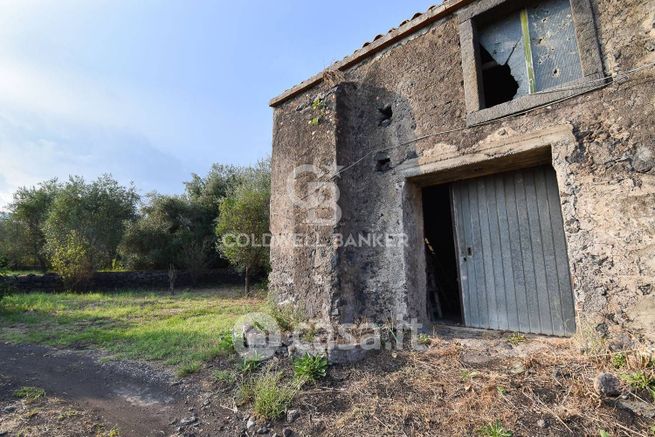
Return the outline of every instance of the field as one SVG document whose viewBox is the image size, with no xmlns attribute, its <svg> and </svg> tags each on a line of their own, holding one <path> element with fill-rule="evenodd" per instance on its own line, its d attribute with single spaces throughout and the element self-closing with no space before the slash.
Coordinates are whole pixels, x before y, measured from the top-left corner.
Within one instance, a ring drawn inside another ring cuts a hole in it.
<svg viewBox="0 0 655 437">
<path fill-rule="evenodd" d="M 12 295 L 5 297 L 0 305 L 0 341 L 34 344 L 73 348 L 95 347 L 114 354 L 115 358 L 152 360 L 176 367 L 181 374 L 194 372 L 204 362 L 211 360 L 225 351 L 226 346 L 223 340 L 237 318 L 246 313 L 262 310 L 265 306 L 263 298 L 244 298 L 240 296 L 240 290 L 224 289 L 216 291 L 199 291 L 171 296 L 167 294 L 135 292 L 76 294 L 32 294 Z"/>
</svg>

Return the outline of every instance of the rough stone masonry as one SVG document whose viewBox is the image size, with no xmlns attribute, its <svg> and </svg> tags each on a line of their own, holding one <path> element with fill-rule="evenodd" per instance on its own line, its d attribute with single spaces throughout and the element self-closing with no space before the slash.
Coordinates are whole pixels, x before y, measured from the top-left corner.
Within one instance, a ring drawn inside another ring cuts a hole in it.
<svg viewBox="0 0 655 437">
<path fill-rule="evenodd" d="M 295 307 L 307 317 L 338 322 L 409 320 L 413 318 L 429 324 L 422 196 L 422 188 L 548 163 L 556 172 L 578 332 L 589 330 L 620 345 L 636 341 L 655 342 L 655 67 L 655 0 L 570 0 L 582 75 L 578 80 L 545 93 L 538 92 L 491 107 L 485 107 L 481 82 L 484 67 L 477 34 L 482 24 L 513 11 L 521 2 L 509 0 L 449 0 L 402 24 L 316 76 L 273 99 L 274 117 L 271 214 L 272 247 L 270 285 L 279 303 Z M 334 236 L 384 234 L 387 244 L 347 245 Z"/>
</svg>

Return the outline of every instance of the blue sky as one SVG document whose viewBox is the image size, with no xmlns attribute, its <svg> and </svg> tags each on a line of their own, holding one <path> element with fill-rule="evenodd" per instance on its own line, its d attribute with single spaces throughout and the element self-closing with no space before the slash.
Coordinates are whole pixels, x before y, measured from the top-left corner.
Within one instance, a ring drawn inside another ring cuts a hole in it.
<svg viewBox="0 0 655 437">
<path fill-rule="evenodd" d="M 270 2 L 254 1 L 247 2 L 196 0 L 1 0 L 0 5 L 0 206 L 7 204 L 16 188 L 54 177 L 65 178 L 72 173 L 92 179 L 107 171 L 123 183 L 134 182 L 140 192 L 178 193 L 191 173 L 204 174 L 213 162 L 247 165 L 271 153 L 271 113 L 268 100 L 345 56 L 366 41 L 435 4 L 435 0 L 356 0 L 318 3 L 295 0 Z"/>
</svg>

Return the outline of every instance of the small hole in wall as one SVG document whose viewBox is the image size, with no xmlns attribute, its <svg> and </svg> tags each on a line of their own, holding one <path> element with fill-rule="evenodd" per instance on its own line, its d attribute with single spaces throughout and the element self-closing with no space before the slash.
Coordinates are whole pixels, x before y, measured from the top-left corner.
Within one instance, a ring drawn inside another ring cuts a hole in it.
<svg viewBox="0 0 655 437">
<path fill-rule="evenodd" d="M 390 170 L 391 166 L 391 161 L 389 157 L 383 157 L 381 158 L 377 158 L 376 163 L 376 171 L 381 172 L 385 171 Z"/>
<path fill-rule="evenodd" d="M 391 105 L 387 105 L 382 108 L 378 108 L 379 114 L 380 112 L 380 117 L 378 125 L 383 127 L 387 127 L 391 124 L 391 120 L 393 116 L 393 111 Z"/>
</svg>

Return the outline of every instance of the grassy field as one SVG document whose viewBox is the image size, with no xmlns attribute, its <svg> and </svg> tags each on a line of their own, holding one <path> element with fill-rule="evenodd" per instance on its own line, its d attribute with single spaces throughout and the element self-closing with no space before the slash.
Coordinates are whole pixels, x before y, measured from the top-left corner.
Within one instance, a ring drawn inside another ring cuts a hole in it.
<svg viewBox="0 0 655 437">
<path fill-rule="evenodd" d="M 39 270 L 2 270 L 4 271 L 0 271 L 0 273 L 9 276 L 15 276 L 34 275 L 43 275 L 44 273 L 43 271 Z"/>
<path fill-rule="evenodd" d="M 244 314 L 265 309 L 265 299 L 255 297 L 245 298 L 239 296 L 240 290 L 223 289 L 211 291 L 199 291 L 173 296 L 142 292 L 75 294 L 70 293 L 54 294 L 27 294 L 6 296 L 0 303 L 0 340 L 18 343 L 42 344 L 69 347 L 91 346 L 108 351 L 119 358 L 155 360 L 178 367 L 179 374 L 191 373 L 199 368 L 200 364 L 221 354 L 226 348 L 224 338 L 238 317 Z"/>
</svg>

